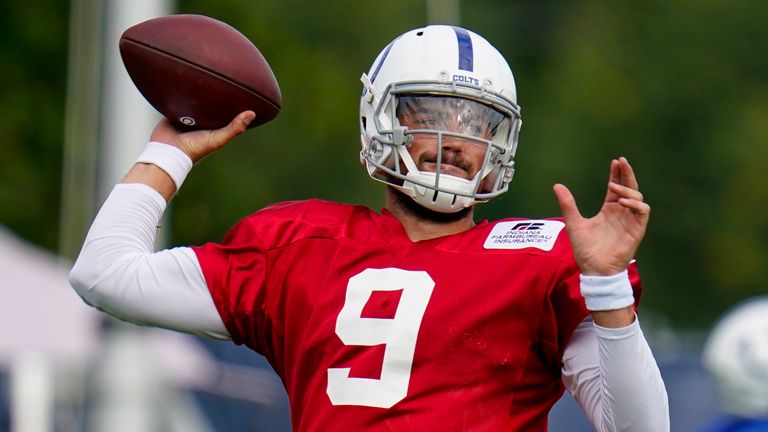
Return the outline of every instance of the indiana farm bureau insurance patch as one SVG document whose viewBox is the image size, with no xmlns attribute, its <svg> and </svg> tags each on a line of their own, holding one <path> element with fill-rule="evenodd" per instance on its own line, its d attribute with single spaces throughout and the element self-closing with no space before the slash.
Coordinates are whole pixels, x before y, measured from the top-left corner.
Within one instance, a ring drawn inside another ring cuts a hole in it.
<svg viewBox="0 0 768 432">
<path fill-rule="evenodd" d="M 486 239 L 484 245 L 484 249 L 520 249 L 532 247 L 547 251 L 551 250 L 560 232 L 565 226 L 564 222 L 551 220 L 519 220 L 521 221 L 501 222 L 496 224 L 489 235 Z"/>
</svg>

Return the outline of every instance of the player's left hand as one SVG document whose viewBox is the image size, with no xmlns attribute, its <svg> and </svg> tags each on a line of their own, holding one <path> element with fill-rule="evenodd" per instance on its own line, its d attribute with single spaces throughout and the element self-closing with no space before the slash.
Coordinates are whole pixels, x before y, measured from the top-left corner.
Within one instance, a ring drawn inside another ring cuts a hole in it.
<svg viewBox="0 0 768 432">
<path fill-rule="evenodd" d="M 621 157 L 611 161 L 609 181 L 605 200 L 599 212 L 591 218 L 584 218 L 580 213 L 574 198 L 570 191 L 563 184 L 556 184 L 553 188 L 564 218 L 576 261 L 582 273 L 586 275 L 612 275 L 624 271 L 633 258 L 645 233 L 650 213 L 650 206 L 643 201 L 634 172 L 626 158 Z"/>
</svg>

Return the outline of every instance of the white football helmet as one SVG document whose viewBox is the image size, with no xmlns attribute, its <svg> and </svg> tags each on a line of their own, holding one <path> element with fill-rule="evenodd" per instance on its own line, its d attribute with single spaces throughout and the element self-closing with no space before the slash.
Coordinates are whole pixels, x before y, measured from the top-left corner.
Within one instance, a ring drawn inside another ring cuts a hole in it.
<svg viewBox="0 0 768 432">
<path fill-rule="evenodd" d="M 722 403 L 724 411 L 736 415 L 747 417 L 759 417 L 768 415 L 768 295 L 748 301 L 737 306 L 723 317 L 711 332 L 706 342 L 703 353 L 703 365 L 712 379 Z"/>
<path fill-rule="evenodd" d="M 459 27 L 434 25 L 408 32 L 395 39 L 379 54 L 368 73 L 362 75 L 363 88 L 360 109 L 361 144 L 361 160 L 372 178 L 397 188 L 426 208 L 443 213 L 452 213 L 497 196 L 506 191 L 514 171 L 514 159 L 521 122 L 514 78 L 509 66 L 501 54 L 481 36 Z M 451 138 L 469 141 L 483 146 L 485 157 L 481 167 L 466 178 L 448 174 L 441 167 L 441 155 L 444 151 L 444 143 Z M 408 148 L 416 136 L 429 136 L 435 143 L 436 158 L 427 170 L 411 157 Z M 449 110 L 438 114 L 442 117 L 450 117 L 450 121 L 420 122 L 418 127 L 405 127 L 398 116 L 409 110 L 415 112 L 436 109 Z M 482 123 L 483 131 L 476 127 Z"/>
</svg>

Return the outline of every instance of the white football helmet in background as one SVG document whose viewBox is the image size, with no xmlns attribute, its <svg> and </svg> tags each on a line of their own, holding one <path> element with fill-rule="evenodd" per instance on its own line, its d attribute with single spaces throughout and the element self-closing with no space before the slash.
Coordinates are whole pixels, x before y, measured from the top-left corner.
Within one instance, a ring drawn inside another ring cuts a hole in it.
<svg viewBox="0 0 768 432">
<path fill-rule="evenodd" d="M 708 337 L 703 351 L 703 364 L 713 381 L 725 411 L 731 414 L 754 418 L 768 415 L 768 296 L 750 300 L 737 306 L 726 314 L 717 324 Z"/>
<path fill-rule="evenodd" d="M 459 27 L 436 25 L 409 31 L 395 39 L 378 55 L 369 72 L 361 77 L 363 84 L 360 112 L 362 150 L 361 159 L 371 177 L 397 188 L 426 208 L 443 213 L 452 213 L 494 197 L 506 191 L 514 171 L 514 158 L 521 121 L 514 78 L 509 66 L 501 54 L 481 36 Z M 447 136 L 482 144 L 486 149 L 483 164 L 471 179 L 446 174 L 440 170 L 440 156 Z M 411 107 L 433 108 L 441 105 L 452 109 L 453 122 L 467 123 L 466 117 L 474 117 L 470 122 L 486 121 L 487 134 L 473 133 L 469 126 L 458 130 L 447 130 L 442 124 L 430 123 L 411 130 L 400 123 L 397 114 L 403 110 L 401 101 L 407 96 Z M 415 135 L 431 135 L 436 144 L 437 159 L 435 172 L 420 170 L 407 150 Z M 470 101 L 466 103 L 426 103 L 429 99 L 456 98 Z"/>
</svg>

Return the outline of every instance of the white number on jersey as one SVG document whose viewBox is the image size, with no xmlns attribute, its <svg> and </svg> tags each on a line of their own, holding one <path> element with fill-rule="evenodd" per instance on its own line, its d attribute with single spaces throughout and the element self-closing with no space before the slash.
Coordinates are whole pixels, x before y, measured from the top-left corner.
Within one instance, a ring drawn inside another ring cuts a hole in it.
<svg viewBox="0 0 768 432">
<path fill-rule="evenodd" d="M 345 302 L 337 318 L 336 332 L 344 344 L 363 346 L 385 345 L 381 375 L 379 379 L 349 377 L 350 368 L 329 368 L 327 392 L 333 405 L 353 405 L 389 408 L 404 398 L 407 393 L 417 338 L 422 319 L 434 288 L 434 280 L 424 271 L 410 271 L 394 268 L 381 269 L 367 269 L 351 278 L 348 283 Z M 392 291 L 403 290 L 393 319 L 371 318 L 361 318 L 363 309 L 373 291 Z"/>
</svg>

